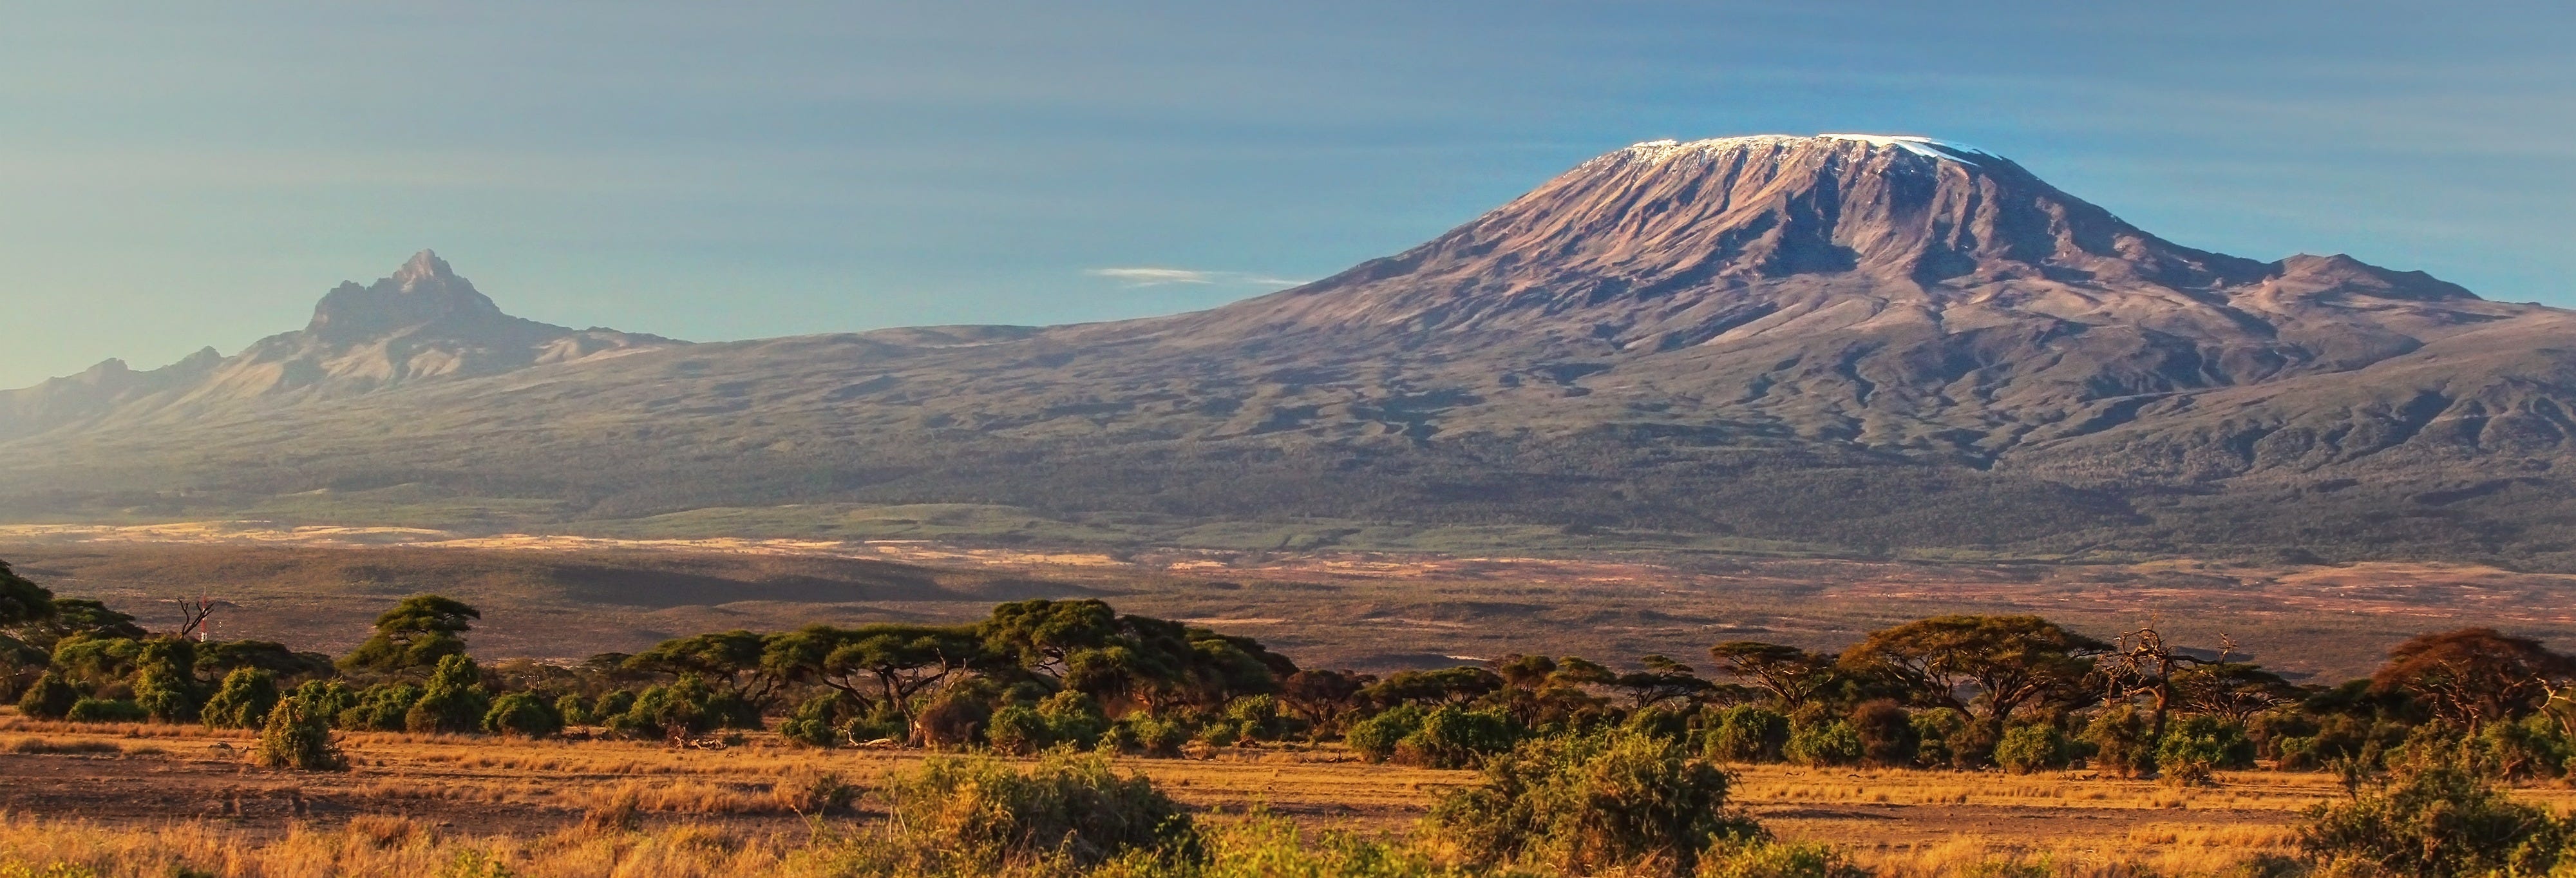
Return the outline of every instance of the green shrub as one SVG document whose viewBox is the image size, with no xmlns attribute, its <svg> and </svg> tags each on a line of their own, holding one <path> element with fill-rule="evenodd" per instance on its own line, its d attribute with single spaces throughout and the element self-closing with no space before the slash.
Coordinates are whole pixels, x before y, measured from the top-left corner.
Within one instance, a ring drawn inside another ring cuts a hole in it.
<svg viewBox="0 0 2576 878">
<path fill-rule="evenodd" d="M 403 731 L 407 714 L 421 700 L 424 690 L 416 684 L 405 682 L 373 685 L 357 694 L 355 703 L 336 714 L 334 722 L 338 728 L 350 730 L 385 731 Z"/>
<path fill-rule="evenodd" d="M 2576 831 L 2541 808 L 2512 800 L 2467 766 L 2451 760 L 2432 760 L 2401 766 L 2388 784 L 2344 802 L 2320 805 L 2308 812 L 2312 822 L 2298 830 L 2299 844 L 2305 852 L 2323 862 L 2329 874 L 2382 874 L 2449 878 L 2488 874 L 2549 875 Z"/>
<path fill-rule="evenodd" d="M 564 725 L 563 719 L 546 701 L 531 693 L 513 692 L 492 700 L 491 707 L 481 721 L 482 730 L 490 733 L 532 738 L 551 737 L 561 732 Z"/>
<path fill-rule="evenodd" d="M 810 747 L 831 748 L 841 745 L 841 733 L 837 725 L 846 709 L 844 702 L 850 700 L 847 695 L 837 690 L 820 694 L 801 702 L 789 716 L 781 722 L 778 732 L 791 742 Z"/>
<path fill-rule="evenodd" d="M 1759 826 L 1726 808 L 1727 774 L 1695 758 L 1678 742 L 1622 728 L 1597 733 L 1532 739 L 1486 761 L 1479 784 L 1441 793 L 1423 828 L 1433 840 L 1452 846 L 1467 860 L 1485 865 L 1512 865 L 1559 874 L 1593 874 L 1621 870 L 1687 875 L 1703 853 L 1721 842 L 1761 838 Z"/>
<path fill-rule="evenodd" d="M 1235 699 L 1225 705 L 1216 722 L 1210 723 L 1211 727 L 1223 727 L 1228 735 L 1237 740 L 1277 740 L 1285 736 L 1293 725 L 1276 697 L 1268 694 L 1256 694 Z"/>
<path fill-rule="evenodd" d="M 79 691 L 57 673 L 49 670 L 40 676 L 20 697 L 17 705 L 25 716 L 42 719 L 64 719 L 81 697 Z"/>
<path fill-rule="evenodd" d="M 2091 765 L 2098 770 L 2123 777 L 2137 777 L 2153 774 L 2156 769 L 2156 754 L 2150 736 L 2150 719 L 2146 712 L 2125 704 L 2102 712 L 2085 726 L 2080 739 L 2092 748 Z"/>
<path fill-rule="evenodd" d="M 257 762 L 270 767 L 309 771 L 330 771 L 347 770 L 347 760 L 331 739 L 327 706 L 310 703 L 300 693 L 277 703 L 268 713 L 253 755 Z"/>
<path fill-rule="evenodd" d="M 1052 729 L 1044 716 L 1035 707 L 1019 704 L 1002 706 L 993 713 L 986 735 L 989 744 L 995 751 L 1016 755 L 1028 755 L 1044 749 L 1053 743 Z"/>
<path fill-rule="evenodd" d="M 484 717 L 491 711 L 491 698 L 480 682 L 480 670 L 470 657 L 452 654 L 439 659 L 419 699 L 404 716 L 404 728 L 409 731 L 423 733 L 468 733 L 481 731 Z"/>
<path fill-rule="evenodd" d="M 1862 745 L 1862 762 L 1883 768 L 1914 765 L 1920 749 L 1920 738 L 1907 711 L 1894 700 L 1878 700 L 1864 703 L 1855 708 L 1849 720 Z"/>
<path fill-rule="evenodd" d="M 1690 738 L 1692 714 L 1659 704 L 1644 707 L 1631 712 L 1624 724 L 1628 727 L 1642 733 L 1682 740 Z"/>
<path fill-rule="evenodd" d="M 2008 728 L 1993 750 L 1994 761 L 2010 773 L 2021 774 L 2066 768 L 2072 761 L 2070 742 L 2056 726 L 2048 724 L 2027 724 Z"/>
<path fill-rule="evenodd" d="M 1704 752 L 1711 758 L 1736 762 L 1767 762 L 1779 760 L 1790 735 L 1790 723 L 1786 716 L 1770 708 L 1752 705 L 1738 705 L 1721 713 L 1714 727 L 1705 736 Z"/>
<path fill-rule="evenodd" d="M 1811 842 L 1784 842 L 1755 838 L 1721 843 L 1703 854 L 1692 878 L 1870 878 L 1871 873 L 1854 864 L 1834 846 Z"/>
<path fill-rule="evenodd" d="M 1525 734 L 1518 724 L 1503 714 L 1484 711 L 1470 711 L 1454 706 L 1442 706 L 1423 716 L 1417 730 L 1398 741 L 1393 756 L 1394 760 L 1406 764 L 1443 769 L 1473 768 L 1490 755 L 1510 750 Z"/>
<path fill-rule="evenodd" d="M 1914 712 L 1910 718 L 1918 739 L 1917 764 L 1926 767 L 1972 768 L 1978 764 L 1954 745 L 1954 741 L 1978 728 L 1962 711 L 1945 707 Z"/>
<path fill-rule="evenodd" d="M 226 675 L 215 695 L 208 699 L 201 711 L 201 720 L 210 728 L 248 729 L 262 727 L 269 712 L 279 701 L 274 674 L 265 670 L 245 667 L 236 669 Z"/>
<path fill-rule="evenodd" d="M 197 718 L 203 698 L 194 675 L 195 652 L 192 642 L 172 637 L 161 637 L 144 642 L 136 658 L 133 682 L 134 701 L 155 721 L 175 723 L 190 722 Z"/>
<path fill-rule="evenodd" d="M 358 702 L 358 695 L 349 689 L 347 685 L 337 680 L 307 680 L 284 697 L 304 699 L 308 710 L 315 712 L 327 720 L 336 718 L 344 711 L 356 706 Z"/>
<path fill-rule="evenodd" d="M 65 719 L 72 722 L 93 723 L 121 723 L 142 722 L 149 718 L 149 713 L 134 701 L 125 699 L 80 698 L 66 712 Z"/>
<path fill-rule="evenodd" d="M 1293 821 L 1257 809 L 1242 819 L 1213 822 L 1201 829 L 1202 861 L 1136 869 L 1131 861 L 1145 858 L 1132 853 L 1126 861 L 1111 863 L 1098 874 L 1103 878 L 1299 878 L 1474 878 L 1487 872 L 1444 867 L 1421 848 L 1353 831 L 1328 830 L 1311 837 Z"/>
<path fill-rule="evenodd" d="M 1178 755 L 1182 746 L 1190 740 L 1190 729 L 1176 718 L 1167 718 L 1139 713 L 1122 717 L 1111 732 L 1121 747 L 1146 755 L 1166 757 Z"/>
<path fill-rule="evenodd" d="M 2570 759 L 2576 757 L 2564 732 L 2555 718 L 2540 712 L 2519 721 L 2487 723 L 2470 743 L 2482 767 L 2495 778 L 2516 781 L 2565 776 Z"/>
<path fill-rule="evenodd" d="M 1804 766 L 1846 766 L 1859 764 L 1865 754 L 1864 745 L 1858 733 L 1848 721 L 1836 720 L 1799 727 L 1793 731 L 1782 752 L 1790 762 Z"/>
<path fill-rule="evenodd" d="M 554 706 L 557 713 L 567 726 L 592 725 L 598 723 L 598 715 L 593 712 L 593 702 L 578 693 L 568 693 L 556 699 Z"/>
<path fill-rule="evenodd" d="M 606 719 L 606 724 L 610 730 L 623 736 L 640 740 L 659 740 L 675 734 L 689 736 L 703 735 L 717 727 L 721 718 L 714 702 L 714 693 L 696 674 L 681 674 L 672 684 L 650 686 L 633 700 L 624 712 Z"/>
<path fill-rule="evenodd" d="M 611 718 L 628 713 L 637 699 L 637 693 L 623 689 L 611 691 L 602 695 L 592 707 L 593 723 L 604 724 Z"/>
<path fill-rule="evenodd" d="M 907 836 L 902 855 L 921 861 L 909 864 L 914 872 L 934 874 L 990 874 L 1005 866 L 1047 857 L 1085 867 L 1138 851 L 1180 860 L 1195 855 L 1198 833 L 1183 807 L 1157 790 L 1143 775 L 1120 777 L 1104 755 L 1048 753 L 1024 773 L 1003 761 L 987 757 L 933 757 L 915 769 L 895 775 L 886 791 L 894 823 Z"/>
<path fill-rule="evenodd" d="M 2154 757 L 2156 766 L 2169 777 L 2188 781 L 2206 780 L 2212 770 L 2251 768 L 2254 762 L 2255 746 L 2245 736 L 2242 728 L 2221 718 L 2211 716 L 2195 715 L 2170 721 Z"/>
<path fill-rule="evenodd" d="M 1394 755 L 1399 743 L 1419 730 L 1426 713 L 1418 706 L 1404 703 L 1363 720 L 1351 723 L 1345 737 L 1346 744 L 1364 759 L 1371 762 L 1384 762 Z"/>
<path fill-rule="evenodd" d="M 974 685 L 977 681 L 970 681 L 967 685 L 954 686 L 936 696 L 916 714 L 913 731 L 921 744 L 932 747 L 965 748 L 985 741 L 993 710 L 993 701 L 1001 694 L 988 685 Z"/>
<path fill-rule="evenodd" d="M 1056 693 L 1039 702 L 1036 710 L 1048 723 L 1050 736 L 1053 741 L 1084 749 L 1094 748 L 1107 731 L 1110 724 L 1091 695 L 1075 690 L 1064 690 Z"/>
</svg>

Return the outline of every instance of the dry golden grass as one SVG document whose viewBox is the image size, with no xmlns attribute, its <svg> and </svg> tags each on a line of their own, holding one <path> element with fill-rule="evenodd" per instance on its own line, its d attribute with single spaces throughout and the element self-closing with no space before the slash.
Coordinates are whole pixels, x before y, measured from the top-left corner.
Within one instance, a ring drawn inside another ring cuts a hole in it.
<svg viewBox="0 0 2576 878">
<path fill-rule="evenodd" d="M 71 865 L 101 876 L 171 875 L 186 867 L 226 878 L 332 878 L 336 876 L 476 876 L 505 874 L 535 878 L 699 878 L 703 876 L 795 876 L 824 874 L 805 852 L 807 839 L 801 835 L 739 836 L 720 828 L 685 823 L 648 833 L 571 829 L 534 837 L 448 837 L 396 818 L 357 820 L 333 830 L 299 826 L 274 839 L 222 829 L 201 822 L 144 828 L 118 828 L 76 821 L 50 821 L 17 814 L 0 814 L 0 865 L 22 865 L 32 870 Z"/>
<path fill-rule="evenodd" d="M 676 751 L 649 743 L 533 741 L 369 733 L 342 736 L 353 769 L 337 773 L 282 773 L 248 765 L 248 734 L 185 726 L 45 724 L 0 714 L 0 756 L 17 773 L 0 786 L 0 807 L 19 811 L 0 821 L 0 862 L 117 864 L 101 874 L 167 874 L 164 860 L 235 875 L 434 874 L 460 857 L 489 855 L 523 875 L 793 874 L 785 864 L 809 836 L 819 778 L 870 791 L 923 753 L 797 749 L 768 734 L 724 751 Z M 2286 853 L 2300 811 L 2343 794 L 2330 775 L 2262 772 L 2222 772 L 2215 787 L 2184 789 L 2075 771 L 2036 775 L 1737 766 L 1733 797 L 1786 839 L 1832 843 L 1886 876 L 2003 873 L 2096 876 L 2215 874 L 2259 855 Z M 1223 751 L 1212 760 L 1118 760 L 1185 803 L 1239 814 L 1259 806 L 1312 827 L 1398 833 L 1422 813 L 1439 790 L 1473 781 L 1472 773 L 1362 764 L 1335 747 Z M 2565 811 L 2576 804 L 2576 790 L 2531 787 L 2516 794 Z M 76 812 L 91 823 L 42 820 Z"/>
</svg>

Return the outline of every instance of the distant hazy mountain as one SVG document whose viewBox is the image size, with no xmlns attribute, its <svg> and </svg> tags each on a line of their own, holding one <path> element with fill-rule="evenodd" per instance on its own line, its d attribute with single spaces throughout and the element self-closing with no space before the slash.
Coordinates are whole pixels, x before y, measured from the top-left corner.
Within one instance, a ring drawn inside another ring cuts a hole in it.
<svg viewBox="0 0 2576 878">
<path fill-rule="evenodd" d="M 271 336 L 228 359 L 210 347 L 165 368 L 137 373 L 113 358 L 79 375 L 0 394 L 0 439 L 66 429 L 80 431 L 183 426 L 200 417 L 341 398 L 403 387 L 426 381 L 487 376 L 535 366 L 679 344 L 673 340 L 604 329 L 575 330 L 509 316 L 430 251 L 421 251 L 393 275 L 366 286 L 346 281 L 323 297 L 305 329 Z"/>
<path fill-rule="evenodd" d="M 318 488 L 426 484 L 475 495 L 562 500 L 575 517 L 629 517 L 701 507 L 827 502 L 966 502 L 1202 519 L 1282 518 L 1559 525 L 1574 533 L 1715 534 L 1846 547 L 1961 547 L 2041 554 L 2104 550 L 2340 557 L 2411 555 L 2576 565 L 2576 497 L 2562 474 L 2576 429 L 2576 312 L 2484 301 L 2455 285 L 2338 256 L 2256 262 L 2159 240 L 1990 153 L 1921 138 L 1830 135 L 1643 143 L 1596 158 L 1431 242 L 1308 285 L 1201 313 L 1056 328 L 948 327 L 698 345 L 507 319 L 426 253 L 393 280 L 333 291 L 311 326 L 220 362 L 205 354 L 153 373 L 110 365 L 9 396 L 0 409 L 0 489 L 22 506 L 92 508 L 175 492 L 246 499 Z"/>
</svg>

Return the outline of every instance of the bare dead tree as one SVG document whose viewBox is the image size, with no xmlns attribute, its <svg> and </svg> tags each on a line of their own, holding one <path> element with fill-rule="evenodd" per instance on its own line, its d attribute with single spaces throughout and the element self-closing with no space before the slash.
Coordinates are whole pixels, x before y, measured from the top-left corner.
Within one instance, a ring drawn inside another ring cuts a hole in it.
<svg viewBox="0 0 2576 878">
<path fill-rule="evenodd" d="M 2149 740 L 2161 739 L 2176 693 L 2176 674 L 2186 667 L 2214 663 L 2175 650 L 2156 626 L 2156 620 L 2151 619 L 2139 629 L 2120 635 L 2097 665 L 2103 671 L 2111 699 L 2124 700 L 2145 696 L 2148 700 L 2150 712 Z M 2231 640 L 2222 635 L 2222 652 L 2216 663 L 2224 663 L 2236 647 Z"/>
<path fill-rule="evenodd" d="M 188 639 L 193 635 L 200 640 L 204 639 L 205 626 L 213 610 L 228 603 L 203 595 L 191 598 L 185 597 L 174 600 L 181 612 L 183 623 L 177 634 L 180 639 Z"/>
</svg>

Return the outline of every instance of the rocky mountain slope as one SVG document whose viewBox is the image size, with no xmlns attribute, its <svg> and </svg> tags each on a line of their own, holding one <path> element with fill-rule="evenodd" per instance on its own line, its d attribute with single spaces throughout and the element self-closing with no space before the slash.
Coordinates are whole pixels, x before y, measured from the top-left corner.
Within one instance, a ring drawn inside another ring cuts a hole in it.
<svg viewBox="0 0 2576 878">
<path fill-rule="evenodd" d="M 385 327 L 502 320 L 479 295 L 378 322 L 325 320 L 221 363 L 57 381 L 109 401 L 48 422 L 18 412 L 79 408 L 11 402 L 17 439 L 0 462 L 0 495 L 59 513 L 172 493 L 241 498 L 405 483 L 485 496 L 553 498 L 573 517 L 623 518 L 704 507 L 830 502 L 1007 504 L 1045 512 L 1540 525 L 1627 535 L 1717 534 L 1845 549 L 1940 547 L 2027 554 L 2212 552 L 2300 557 L 2474 557 L 2539 565 L 2576 564 L 2576 496 L 2560 473 L 2576 429 L 2575 312 L 2485 301 L 2454 285 L 2333 255 L 2256 262 L 2159 240 L 1992 153 L 1920 138 L 1826 135 L 1643 143 L 1599 157 L 1426 244 L 1298 288 L 1191 315 L 1054 328 L 941 327 L 686 346 L 622 335 L 516 336 L 477 355 L 422 355 Z M 354 304 L 433 284 L 425 268 L 342 297 Z"/>
</svg>

